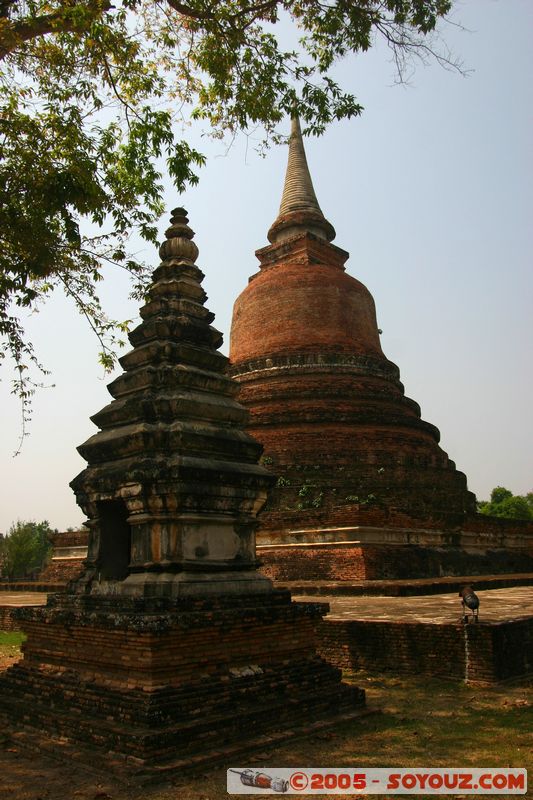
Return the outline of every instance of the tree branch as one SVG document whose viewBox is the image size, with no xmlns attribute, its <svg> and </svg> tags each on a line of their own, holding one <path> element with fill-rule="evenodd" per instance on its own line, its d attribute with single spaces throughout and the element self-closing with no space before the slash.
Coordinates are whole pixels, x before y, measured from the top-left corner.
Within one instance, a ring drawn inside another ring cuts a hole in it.
<svg viewBox="0 0 533 800">
<path fill-rule="evenodd" d="M 202 12 L 176 0 L 166 0 L 167 4 L 174 10 L 184 16 L 199 20 L 211 20 L 215 19 L 216 15 L 215 13 L 206 11 Z"/>
<path fill-rule="evenodd" d="M 279 5 L 280 0 L 264 0 L 256 4 L 252 4 L 248 7 L 244 7 L 232 14 L 228 15 L 228 19 L 232 22 L 251 15 L 251 21 L 259 19 L 264 19 L 265 11 L 270 11 Z M 166 0 L 167 4 L 174 10 L 183 15 L 200 21 L 205 20 L 213 20 L 217 19 L 217 15 L 216 11 L 201 11 L 194 9 L 178 0 Z"/>
<path fill-rule="evenodd" d="M 57 33 L 77 31 L 82 32 L 89 29 L 93 22 L 100 17 L 103 13 L 111 8 L 111 0 L 101 0 L 97 2 L 91 2 L 74 4 L 70 3 L 52 13 L 32 18 L 28 17 L 11 22 L 4 27 L 0 36 L 0 61 L 24 43 L 51 33 Z M 81 9 L 85 11 L 82 16 L 77 12 Z"/>
</svg>

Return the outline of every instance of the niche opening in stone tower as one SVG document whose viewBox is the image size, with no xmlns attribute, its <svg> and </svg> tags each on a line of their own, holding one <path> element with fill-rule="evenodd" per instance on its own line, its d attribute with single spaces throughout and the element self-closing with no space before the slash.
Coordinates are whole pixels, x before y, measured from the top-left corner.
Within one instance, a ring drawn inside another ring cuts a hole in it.
<svg viewBox="0 0 533 800">
<path fill-rule="evenodd" d="M 129 573 L 129 567 L 131 555 L 131 528 L 128 522 L 128 511 L 123 501 L 103 501 L 98 503 L 100 531 L 100 538 L 98 562 L 98 569 L 102 580 L 115 580 L 120 581 L 125 579 Z"/>
</svg>

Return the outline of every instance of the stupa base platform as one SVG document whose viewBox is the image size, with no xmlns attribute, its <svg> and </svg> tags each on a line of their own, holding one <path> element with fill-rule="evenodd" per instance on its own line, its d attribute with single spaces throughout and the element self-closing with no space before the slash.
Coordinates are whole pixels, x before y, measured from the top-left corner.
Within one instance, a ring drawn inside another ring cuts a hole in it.
<svg viewBox="0 0 533 800">
<path fill-rule="evenodd" d="M 341 682 L 341 671 L 315 654 L 315 629 L 328 607 L 323 603 L 291 603 L 289 592 L 273 591 L 269 597 L 248 596 L 174 601 L 64 595 L 51 598 L 46 608 L 20 610 L 21 626 L 29 636 L 23 647 L 24 659 L 0 676 L 0 711 L 18 735 L 39 742 L 39 732 L 58 755 L 77 750 L 109 769 L 148 778 L 223 761 L 228 747 L 237 754 L 252 751 L 263 744 L 312 731 L 314 725 L 329 726 L 358 714 L 364 707 L 364 691 Z"/>
<path fill-rule="evenodd" d="M 227 744 L 221 735 L 215 745 L 206 744 L 202 752 L 170 758 L 156 763 L 144 763 L 139 759 L 107 751 L 63 737 L 56 738 L 41 734 L 35 728 L 15 726 L 0 709 L 0 719 L 4 726 L 3 730 L 13 744 L 27 751 L 41 754 L 72 765 L 93 775 L 111 776 L 124 780 L 130 785 L 155 785 L 185 774 L 194 774 L 222 766 L 236 765 L 240 756 L 250 757 L 293 740 L 309 737 L 344 724 L 362 722 L 366 717 L 379 713 L 379 709 L 362 706 L 343 713 L 338 712 L 333 716 L 296 724 L 289 728 L 279 729 L 250 736 L 251 731 L 246 731 L 241 740 Z"/>
<path fill-rule="evenodd" d="M 265 576 L 277 582 L 327 581 L 342 582 L 412 580 L 484 575 L 515 574 L 533 572 L 533 523 L 489 518 L 486 523 L 478 514 L 476 519 L 460 530 L 441 530 L 437 528 L 409 528 L 360 525 L 312 528 L 299 530 L 275 531 L 261 530 L 258 536 L 257 555 L 262 564 L 261 571 Z"/>
<path fill-rule="evenodd" d="M 529 682 L 533 675 L 533 586 L 482 590 L 476 583 L 476 592 L 480 601 L 478 622 L 469 611 L 465 617 L 457 591 L 421 597 L 361 597 L 355 601 L 349 596 L 329 596 L 331 610 L 320 627 L 318 649 L 323 656 L 344 670 L 415 675 L 431 675 L 474 684 L 492 684 L 510 682 Z"/>
</svg>

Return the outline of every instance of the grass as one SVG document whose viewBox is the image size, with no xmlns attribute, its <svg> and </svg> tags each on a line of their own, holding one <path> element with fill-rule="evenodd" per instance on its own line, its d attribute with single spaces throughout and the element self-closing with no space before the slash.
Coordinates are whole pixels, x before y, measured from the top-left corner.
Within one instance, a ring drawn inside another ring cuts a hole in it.
<svg viewBox="0 0 533 800">
<path fill-rule="evenodd" d="M 21 643 L 26 639 L 26 635 L 20 631 L 4 632 L 0 631 L 0 646 L 4 646 L 7 645 L 11 646 L 20 647 Z"/>
<path fill-rule="evenodd" d="M 305 740 L 296 741 L 265 754 L 266 758 L 250 758 L 245 763 L 250 766 L 337 767 L 524 767 L 533 775 L 533 695 L 530 686 L 472 687 L 423 676 L 410 677 L 375 676 L 359 673 L 345 677 L 366 689 L 368 705 L 382 710 L 378 714 Z M 179 800 L 220 800 L 227 796 L 224 790 L 225 774 L 217 773 L 204 778 L 204 782 L 192 781 L 180 787 Z M 156 792 L 149 795 L 150 800 L 170 800 L 172 793 Z M 376 799 L 390 796 L 372 795 Z"/>
<path fill-rule="evenodd" d="M 343 767 L 526 767 L 533 775 L 533 701 L 531 686 L 472 687 L 423 676 L 409 677 L 376 676 L 359 673 L 345 675 L 346 679 L 366 688 L 368 705 L 379 708 L 380 713 L 304 740 L 296 741 L 255 757 L 244 760 L 238 765 L 281 767 Z M 219 771 L 179 786 L 179 800 L 222 800 L 225 796 L 225 773 Z M 148 793 L 149 800 L 169 800 L 175 796 L 168 790 Z M 383 795 L 371 795 L 378 800 L 392 797 Z M 533 797 L 531 790 L 526 797 Z"/>
<path fill-rule="evenodd" d="M 4 632 L 0 631 L 0 658 L 3 656 L 14 656 L 20 649 L 21 644 L 25 641 L 26 635 L 20 631 Z"/>
<path fill-rule="evenodd" d="M 425 676 L 401 677 L 355 673 L 346 675 L 345 679 L 366 689 L 368 706 L 379 709 L 379 713 L 310 737 L 270 749 L 193 778 L 177 779 L 165 786 L 128 789 L 110 780 L 103 784 L 108 796 L 118 800 L 226 800 L 226 766 L 249 766 L 261 768 L 294 767 L 524 767 L 533 777 L 533 702 L 532 683 L 512 686 L 474 687 Z M 65 790 L 60 779 L 75 781 L 68 786 L 70 794 L 81 800 L 95 798 L 94 785 L 62 766 L 57 796 L 50 787 L 49 800 L 63 800 Z M 17 795 L 22 798 L 35 798 L 31 792 Z M 38 771 L 41 779 L 46 767 L 39 764 Z M 378 800 L 393 796 L 371 795 Z M 37 768 L 37 764 L 29 764 L 27 769 Z M 533 798 L 531 789 L 525 797 Z M 331 799 L 342 795 L 327 795 Z"/>
</svg>

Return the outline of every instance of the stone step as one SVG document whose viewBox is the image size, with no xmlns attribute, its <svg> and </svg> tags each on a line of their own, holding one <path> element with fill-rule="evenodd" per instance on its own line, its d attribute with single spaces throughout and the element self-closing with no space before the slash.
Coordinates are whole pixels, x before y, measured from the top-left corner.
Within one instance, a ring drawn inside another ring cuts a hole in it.
<svg viewBox="0 0 533 800">
<path fill-rule="evenodd" d="M 79 714 L 108 720 L 112 714 L 119 722 L 134 723 L 148 729 L 161 724 L 188 723 L 200 712 L 215 714 L 224 713 L 228 702 L 245 707 L 251 699 L 255 705 L 259 695 L 263 705 L 282 703 L 295 691 L 298 699 L 321 690 L 326 697 L 347 691 L 348 687 L 338 683 L 339 671 L 320 658 L 305 662 L 296 662 L 289 667 L 274 670 L 265 668 L 264 672 L 231 679 L 227 676 L 206 679 L 203 683 L 150 692 L 134 689 L 111 687 L 103 683 L 85 682 L 73 673 L 46 674 L 37 669 L 26 668 L 22 662 L 7 670 L 1 678 L 1 685 L 5 694 L 25 702 L 31 700 L 37 692 L 38 704 L 44 697 L 46 706 L 67 707 Z"/>
<path fill-rule="evenodd" d="M 3 680 L 4 708 L 13 726 L 45 731 L 56 740 L 67 740 L 100 751 L 120 751 L 124 757 L 131 756 L 146 764 L 159 763 L 179 752 L 182 759 L 213 749 L 208 743 L 223 740 L 227 743 L 249 739 L 249 730 L 259 734 L 288 726 L 308 724 L 314 720 L 332 717 L 342 711 L 354 709 L 363 702 L 362 693 L 357 688 L 330 681 L 308 679 L 295 686 L 291 682 L 290 689 L 285 695 L 282 685 L 268 687 L 272 690 L 264 693 L 259 681 L 256 686 L 256 691 L 243 694 L 238 686 L 233 686 L 222 704 L 213 693 L 214 705 L 200 707 L 183 720 L 164 720 L 165 702 L 161 705 L 162 718 L 159 723 L 148 726 L 140 720 L 122 720 L 119 708 L 108 717 L 97 716 L 84 707 L 82 687 L 77 697 L 66 687 L 61 702 L 57 692 L 52 696 L 44 678 L 29 681 L 32 692 L 31 699 L 23 684 L 21 670 Z M 336 670 L 329 668 L 332 677 Z"/>
<path fill-rule="evenodd" d="M 206 746 L 201 753 L 184 757 L 175 755 L 156 765 L 149 766 L 140 759 L 110 751 L 99 753 L 99 758 L 94 758 L 94 750 L 64 738 L 60 740 L 44 737 L 37 731 L 25 727 L 9 735 L 12 743 L 28 751 L 39 753 L 70 764 L 92 775 L 106 775 L 112 772 L 117 780 L 123 779 L 128 787 L 132 778 L 136 784 L 146 784 L 155 785 L 184 774 L 192 774 L 223 765 L 228 767 L 237 764 L 236 759 L 245 755 L 247 762 L 262 750 L 279 745 L 291 740 L 311 736 L 340 725 L 351 723 L 363 723 L 366 717 L 379 712 L 375 709 L 365 707 L 294 725 L 290 729 L 255 734 L 251 741 L 249 734 L 244 741 L 229 743 L 219 741 Z"/>
</svg>

